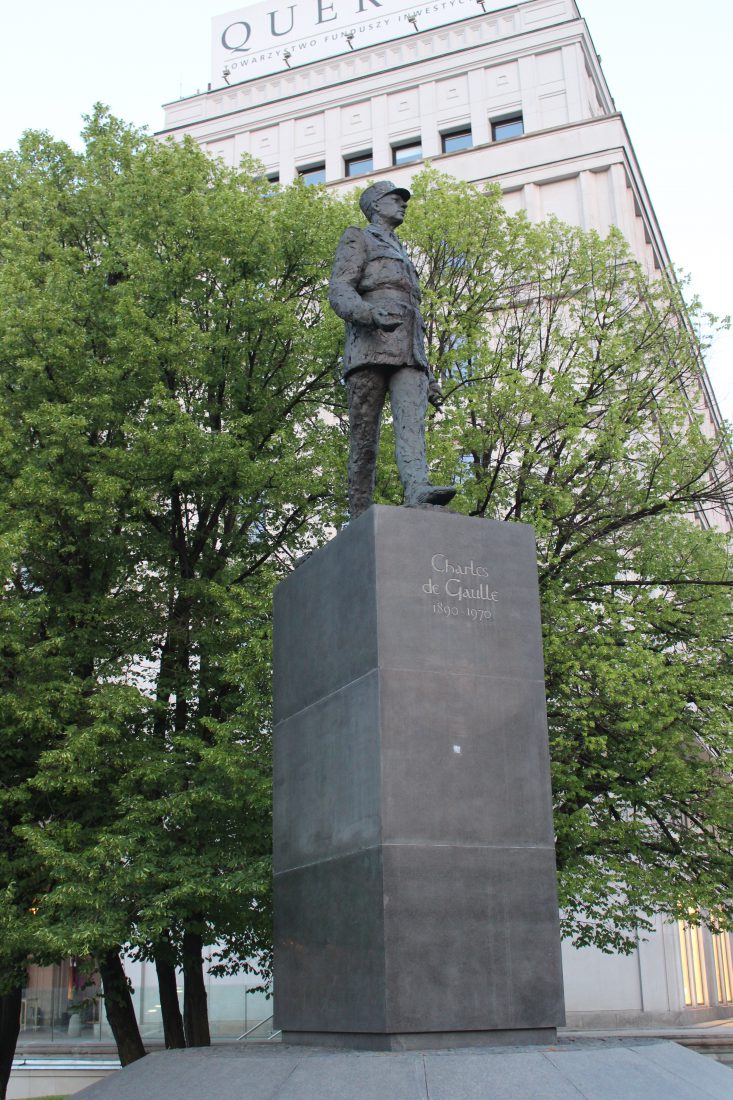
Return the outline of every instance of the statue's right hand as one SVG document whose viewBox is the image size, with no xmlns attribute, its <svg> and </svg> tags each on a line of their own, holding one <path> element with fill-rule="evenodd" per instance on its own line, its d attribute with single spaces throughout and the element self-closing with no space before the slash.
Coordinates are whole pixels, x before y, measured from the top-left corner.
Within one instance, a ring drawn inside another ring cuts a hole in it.
<svg viewBox="0 0 733 1100">
<path fill-rule="evenodd" d="M 382 330 L 390 332 L 395 330 L 404 320 L 404 311 L 397 306 L 378 306 L 372 308 L 372 315 L 375 325 Z"/>
</svg>

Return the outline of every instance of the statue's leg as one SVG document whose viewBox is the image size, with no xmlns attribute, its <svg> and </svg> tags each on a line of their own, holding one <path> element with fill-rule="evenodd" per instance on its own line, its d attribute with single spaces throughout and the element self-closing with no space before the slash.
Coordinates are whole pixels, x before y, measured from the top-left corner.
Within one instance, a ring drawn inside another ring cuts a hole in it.
<svg viewBox="0 0 733 1100">
<path fill-rule="evenodd" d="M 412 368 L 406 367 L 394 371 L 389 380 L 391 404 L 395 435 L 395 446 L 397 465 L 405 493 L 405 503 L 414 503 L 417 493 L 430 482 L 426 458 L 425 437 L 425 419 L 428 401 L 428 378 L 425 372 Z"/>
<path fill-rule="evenodd" d="M 376 476 L 376 467 L 381 415 L 387 391 L 387 373 L 380 368 L 364 368 L 350 373 L 346 378 L 349 412 L 350 440 L 348 483 L 350 517 L 354 519 L 372 505 Z"/>
<path fill-rule="evenodd" d="M 428 401 L 428 375 L 417 369 L 406 367 L 397 370 L 392 374 L 389 381 L 392 412 L 395 434 L 395 446 L 397 463 L 407 505 L 428 504 L 445 505 L 455 494 L 455 489 L 449 486 L 434 486 L 430 484 L 425 445 L 425 419 Z"/>
</svg>

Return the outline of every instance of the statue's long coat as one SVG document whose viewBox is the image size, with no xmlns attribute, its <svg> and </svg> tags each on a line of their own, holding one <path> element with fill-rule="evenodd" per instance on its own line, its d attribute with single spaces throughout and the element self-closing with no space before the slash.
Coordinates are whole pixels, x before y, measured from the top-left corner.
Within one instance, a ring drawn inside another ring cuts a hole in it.
<svg viewBox="0 0 733 1100">
<path fill-rule="evenodd" d="M 416 271 L 397 238 L 387 230 L 370 224 L 366 229 L 351 227 L 344 232 L 337 248 L 329 289 L 329 300 L 333 309 L 347 323 L 343 365 L 345 375 L 357 369 L 370 366 L 411 367 L 428 372 L 423 323 L 420 311 L 421 294 Z M 393 306 L 399 302 L 405 310 L 404 320 L 392 331 L 388 332 L 378 328 L 373 322 L 370 306 Z"/>
</svg>

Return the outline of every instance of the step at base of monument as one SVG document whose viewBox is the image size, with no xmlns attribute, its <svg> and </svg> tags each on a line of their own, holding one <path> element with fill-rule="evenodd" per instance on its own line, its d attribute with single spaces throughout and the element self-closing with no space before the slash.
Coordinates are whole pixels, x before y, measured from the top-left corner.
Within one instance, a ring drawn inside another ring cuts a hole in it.
<svg viewBox="0 0 733 1100">
<path fill-rule="evenodd" d="M 384 1052 L 340 1051 L 272 1043 L 208 1048 L 151 1054 L 118 1073 L 75 1094 L 84 1100 L 199 1100 L 208 1096 L 221 1100 L 730 1100 L 733 1095 L 733 1070 L 667 1040 L 560 1040 L 555 1044 L 531 1048 L 502 1047 L 420 1052 Z"/>
<path fill-rule="evenodd" d="M 539 1045 L 555 1043 L 558 1031 L 554 1028 L 525 1029 L 449 1032 L 384 1033 L 296 1032 L 282 1031 L 282 1041 L 286 1044 L 297 1046 L 312 1046 L 364 1051 L 414 1051 L 453 1050 L 460 1048 Z"/>
</svg>

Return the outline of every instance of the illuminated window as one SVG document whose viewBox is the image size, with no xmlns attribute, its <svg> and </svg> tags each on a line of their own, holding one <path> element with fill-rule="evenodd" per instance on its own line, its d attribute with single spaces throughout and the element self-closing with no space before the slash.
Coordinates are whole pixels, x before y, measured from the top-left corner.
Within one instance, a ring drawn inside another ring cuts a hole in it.
<svg viewBox="0 0 733 1100">
<path fill-rule="evenodd" d="M 443 153 L 451 153 L 466 149 L 471 148 L 473 144 L 471 128 L 468 127 L 463 129 L 441 134 L 441 140 Z"/>
<path fill-rule="evenodd" d="M 345 158 L 345 176 L 357 176 L 367 174 L 373 171 L 373 157 L 371 151 L 369 152 Z"/>
<path fill-rule="evenodd" d="M 680 921 L 678 925 L 684 992 L 686 1005 L 695 1006 L 707 1004 L 706 988 L 704 968 L 704 952 L 701 927 Z"/>
<path fill-rule="evenodd" d="M 325 183 L 326 177 L 325 164 L 320 164 L 305 168 L 298 168 L 298 174 L 306 185 L 313 185 Z"/>
<path fill-rule="evenodd" d="M 522 113 L 514 116 L 492 122 L 492 139 L 495 141 L 500 141 L 519 136 L 524 134 L 523 118 Z"/>
<path fill-rule="evenodd" d="M 715 967 L 718 1002 L 722 1004 L 733 1004 L 733 959 L 731 949 L 731 937 L 729 933 L 719 933 L 713 932 L 712 938 Z"/>
<path fill-rule="evenodd" d="M 398 166 L 415 162 L 421 160 L 423 156 L 421 142 L 412 142 L 392 147 L 392 161 L 393 165 Z"/>
</svg>

